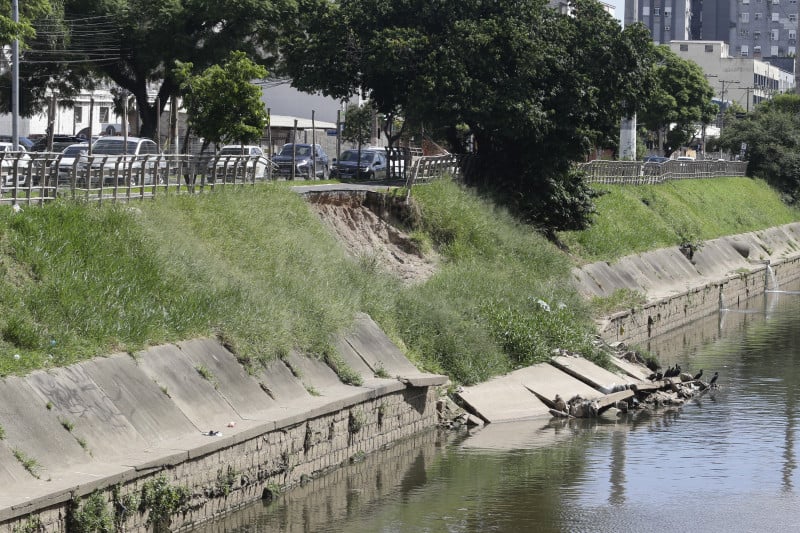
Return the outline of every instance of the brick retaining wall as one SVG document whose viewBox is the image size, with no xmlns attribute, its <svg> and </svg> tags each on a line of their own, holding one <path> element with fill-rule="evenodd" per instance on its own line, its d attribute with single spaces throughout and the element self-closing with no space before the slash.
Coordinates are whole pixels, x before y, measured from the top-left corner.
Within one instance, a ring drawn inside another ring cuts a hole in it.
<svg viewBox="0 0 800 533">
<path fill-rule="evenodd" d="M 630 344 L 641 344 L 654 337 L 684 326 L 724 308 L 734 308 L 750 298 L 763 295 L 771 283 L 768 268 L 766 264 L 749 271 L 730 276 L 723 280 L 688 290 L 682 293 L 645 304 L 641 307 L 617 313 L 609 317 L 598 333 L 607 342 L 621 341 Z M 800 256 L 774 261 L 769 265 L 779 285 L 793 282 L 800 278 Z"/>
<path fill-rule="evenodd" d="M 98 481 L 97 486 L 110 517 L 117 511 L 118 529 L 130 532 L 153 531 L 147 526 L 148 512 L 131 509 L 122 515 L 120 502 L 131 504 L 141 497 L 143 487 L 158 480 L 166 481 L 170 488 L 184 488 L 190 496 L 171 517 L 170 531 L 181 531 L 269 495 L 271 491 L 292 487 L 366 454 L 437 425 L 435 387 L 410 387 L 347 406 L 293 425 L 255 434 L 238 436 L 232 444 L 220 447 L 217 442 L 211 441 L 208 446 L 190 452 L 188 459 L 150 469 L 143 465 L 134 476 L 127 479 L 109 478 Z M 0 527 L 0 532 L 33 531 L 68 532 L 67 516 L 70 505 L 85 506 L 87 493 L 58 496 L 48 503 L 41 502 L 22 515 L 18 508 L 14 517 L 5 517 Z M 83 503 L 75 503 L 82 497 Z"/>
</svg>

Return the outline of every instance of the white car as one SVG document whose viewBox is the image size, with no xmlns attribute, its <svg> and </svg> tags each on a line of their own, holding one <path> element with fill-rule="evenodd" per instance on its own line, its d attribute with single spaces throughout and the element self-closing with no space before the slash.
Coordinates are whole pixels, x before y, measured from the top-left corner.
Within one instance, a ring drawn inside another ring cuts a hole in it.
<svg viewBox="0 0 800 533">
<path fill-rule="evenodd" d="M 74 172 L 78 171 L 80 162 L 86 163 L 89 146 L 89 143 L 75 143 L 63 149 L 59 157 L 52 163 L 53 167 L 57 166 L 58 183 L 69 183 Z"/>
<path fill-rule="evenodd" d="M 26 185 L 29 172 L 30 157 L 23 145 L 18 145 L 18 150 L 14 151 L 12 142 L 0 142 L 0 176 L 3 186 L 8 187 L 13 187 L 16 181 L 17 187 Z"/>
<path fill-rule="evenodd" d="M 86 156 L 88 161 L 80 163 L 82 170 L 88 168 L 92 172 L 90 177 L 92 185 L 98 184 L 102 178 L 103 184 L 135 185 L 155 183 L 157 174 L 166 169 L 166 162 L 159 152 L 156 143 L 150 139 L 137 137 L 128 137 L 126 146 L 124 137 L 118 136 L 105 136 L 100 138 L 92 144 L 91 155 Z"/>
<path fill-rule="evenodd" d="M 224 176 L 225 181 L 232 181 L 236 178 L 245 179 L 266 179 L 269 166 L 274 166 L 264 153 L 261 147 L 253 145 L 224 145 L 217 155 L 207 165 L 207 179 L 211 181 Z"/>
</svg>

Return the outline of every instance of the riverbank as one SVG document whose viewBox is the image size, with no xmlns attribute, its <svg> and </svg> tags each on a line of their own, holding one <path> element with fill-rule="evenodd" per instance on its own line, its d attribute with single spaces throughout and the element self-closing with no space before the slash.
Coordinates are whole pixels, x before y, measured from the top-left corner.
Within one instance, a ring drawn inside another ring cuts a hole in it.
<svg viewBox="0 0 800 533">
<path fill-rule="evenodd" d="M 420 373 L 367 316 L 359 316 L 356 327 L 335 340 L 339 365 L 351 368 L 357 384 L 343 384 L 327 363 L 295 353 L 249 375 L 233 355 L 214 339 L 200 339 L 154 348 L 134 354 L 120 354 L 47 372 L 35 372 L 26 377 L 6 379 L 0 385 L 0 424 L 4 436 L 0 450 L 0 531 L 84 531 L 82 524 L 107 522 L 119 531 L 182 530 L 241 506 L 285 490 L 437 424 L 437 387 L 446 384 L 447 377 Z"/>
</svg>

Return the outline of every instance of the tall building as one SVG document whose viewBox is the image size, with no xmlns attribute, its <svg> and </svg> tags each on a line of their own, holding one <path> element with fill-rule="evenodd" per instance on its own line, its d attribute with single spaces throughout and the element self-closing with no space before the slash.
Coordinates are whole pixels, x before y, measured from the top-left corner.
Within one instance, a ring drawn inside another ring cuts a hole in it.
<svg viewBox="0 0 800 533">
<path fill-rule="evenodd" d="M 642 22 L 649 28 L 655 43 L 666 44 L 673 40 L 686 40 L 691 38 L 691 23 L 692 19 L 691 6 L 691 0 L 626 0 L 624 22 L 626 26 L 635 22 Z"/>
<path fill-rule="evenodd" d="M 626 0 L 625 24 L 641 21 L 649 28 L 655 43 L 666 44 L 673 40 L 723 41 L 728 44 L 731 56 L 766 59 L 786 70 L 794 71 L 794 58 L 797 52 L 798 14 L 798 0 Z"/>
</svg>

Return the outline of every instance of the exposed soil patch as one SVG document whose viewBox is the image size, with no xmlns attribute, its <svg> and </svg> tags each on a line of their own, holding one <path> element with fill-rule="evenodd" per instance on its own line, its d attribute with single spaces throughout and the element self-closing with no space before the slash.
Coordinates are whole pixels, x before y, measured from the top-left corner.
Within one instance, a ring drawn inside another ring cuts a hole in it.
<svg viewBox="0 0 800 533">
<path fill-rule="evenodd" d="M 306 196 L 312 207 L 340 240 L 351 257 L 359 261 L 374 263 L 378 267 L 395 275 L 407 284 L 419 283 L 428 279 L 436 272 L 439 261 L 438 255 L 432 251 L 424 254 L 406 232 L 400 229 L 403 221 L 408 221 L 413 215 L 406 205 L 378 193 L 350 192 L 327 192 Z"/>
</svg>

